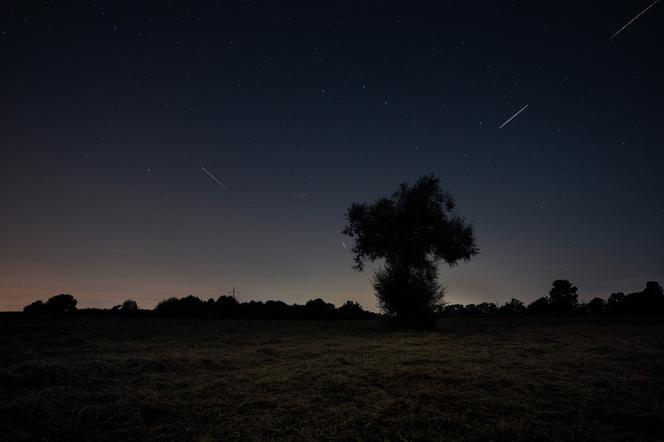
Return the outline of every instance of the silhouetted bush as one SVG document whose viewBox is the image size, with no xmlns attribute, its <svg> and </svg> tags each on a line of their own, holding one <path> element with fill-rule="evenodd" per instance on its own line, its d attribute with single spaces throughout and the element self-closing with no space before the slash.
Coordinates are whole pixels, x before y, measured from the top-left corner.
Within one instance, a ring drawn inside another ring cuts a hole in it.
<svg viewBox="0 0 664 442">
<path fill-rule="evenodd" d="M 650 281 L 646 283 L 646 288 L 641 292 L 632 293 L 626 296 L 623 304 L 625 312 L 633 314 L 647 314 L 651 315 L 664 313 L 664 293 L 660 284 L 655 281 Z"/>
<path fill-rule="evenodd" d="M 69 294 L 61 294 L 52 297 L 48 299 L 45 305 L 46 310 L 48 313 L 57 314 L 71 313 L 76 311 L 77 300 L 73 296 Z"/>
<path fill-rule="evenodd" d="M 551 309 L 548 297 L 541 297 L 531 303 L 527 307 L 527 311 L 529 314 L 542 315 L 547 315 L 551 313 Z"/>
<path fill-rule="evenodd" d="M 154 309 L 155 313 L 166 315 L 171 315 L 179 313 L 179 306 L 180 302 L 179 298 L 173 297 L 165 299 L 159 302 Z"/>
<path fill-rule="evenodd" d="M 370 319 L 375 315 L 372 313 L 364 310 L 359 303 L 348 300 L 342 306 L 337 309 L 337 313 L 338 319 L 347 320 L 355 320 Z"/>
<path fill-rule="evenodd" d="M 257 319 L 268 319 L 267 310 L 263 302 L 261 301 L 253 301 L 241 303 L 239 307 L 240 317 L 250 318 Z"/>
<path fill-rule="evenodd" d="M 215 305 L 215 309 L 216 313 L 224 317 L 232 317 L 237 315 L 238 311 L 239 303 L 235 297 L 233 296 L 222 295 L 216 300 Z"/>
<path fill-rule="evenodd" d="M 597 315 L 603 314 L 606 309 L 606 302 L 603 298 L 595 297 L 585 306 L 586 311 L 590 314 Z"/>
<path fill-rule="evenodd" d="M 492 316 L 496 314 L 498 309 L 495 303 L 481 302 L 483 303 L 481 303 L 477 305 L 477 309 L 480 315 L 488 316 Z"/>
<path fill-rule="evenodd" d="M 471 303 L 464 306 L 463 313 L 465 315 L 476 316 L 480 315 L 480 311 L 477 304 Z"/>
<path fill-rule="evenodd" d="M 155 313 L 166 316 L 202 316 L 207 314 L 206 303 L 197 297 L 190 295 L 183 298 L 177 298 L 173 297 L 162 301 L 155 307 Z"/>
<path fill-rule="evenodd" d="M 460 316 L 464 314 L 465 309 L 464 305 L 460 304 L 449 304 L 444 306 L 443 311 L 443 316 Z"/>
<path fill-rule="evenodd" d="M 336 310 L 334 305 L 330 303 L 327 303 L 318 297 L 317 299 L 311 300 L 306 303 L 302 311 L 305 318 L 312 320 L 328 320 L 335 319 Z"/>
<path fill-rule="evenodd" d="M 23 312 L 30 314 L 42 314 L 46 312 L 45 308 L 45 304 L 40 300 L 38 300 L 24 307 Z"/>
<path fill-rule="evenodd" d="M 280 319 L 278 320 L 293 318 L 294 316 L 292 311 L 292 307 L 282 301 L 269 300 L 265 302 L 264 307 L 266 316 L 271 319 Z"/>
<path fill-rule="evenodd" d="M 126 312 L 133 312 L 138 311 L 138 305 L 136 301 L 130 299 L 126 299 L 123 303 L 120 308 L 121 311 Z"/>
<path fill-rule="evenodd" d="M 60 294 L 49 298 L 45 304 L 39 300 L 32 303 L 25 307 L 23 311 L 27 313 L 59 314 L 72 313 L 76 311 L 77 300 L 71 294 Z"/>
<path fill-rule="evenodd" d="M 511 300 L 507 302 L 502 306 L 498 309 L 499 313 L 509 315 L 522 314 L 526 312 L 526 307 L 523 302 L 515 298 L 511 298 Z"/>
<path fill-rule="evenodd" d="M 658 281 L 648 281 L 644 293 L 655 298 L 660 299 L 664 296 L 664 290 Z"/>
<path fill-rule="evenodd" d="M 621 292 L 611 293 L 607 301 L 606 308 L 606 312 L 613 314 L 620 314 L 625 313 L 626 308 L 625 307 L 625 294 Z"/>
<path fill-rule="evenodd" d="M 115 314 L 124 315 L 129 315 L 133 316 L 139 314 L 140 310 L 136 301 L 130 299 L 126 299 L 122 304 L 116 305 L 111 308 L 111 312 Z M 91 309 L 85 309 L 85 313 L 91 314 L 96 313 L 103 313 L 105 310 Z"/>
</svg>

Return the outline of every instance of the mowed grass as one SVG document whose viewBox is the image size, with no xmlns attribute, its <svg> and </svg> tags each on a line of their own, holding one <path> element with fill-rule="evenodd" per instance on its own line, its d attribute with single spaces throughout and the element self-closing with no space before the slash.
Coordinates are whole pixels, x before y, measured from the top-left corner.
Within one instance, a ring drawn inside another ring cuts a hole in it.
<svg viewBox="0 0 664 442">
<path fill-rule="evenodd" d="M 54 319 L 27 318 L 19 315 L 0 315 L 0 440 L 275 440 L 326 440 L 330 439 L 393 440 L 443 439 L 462 440 L 661 440 L 664 436 L 664 323 L 641 320 L 579 320 L 549 321 L 502 319 L 448 319 L 436 333 L 380 331 L 372 321 L 344 322 L 244 321 L 236 320 L 87 317 L 82 316 Z"/>
</svg>

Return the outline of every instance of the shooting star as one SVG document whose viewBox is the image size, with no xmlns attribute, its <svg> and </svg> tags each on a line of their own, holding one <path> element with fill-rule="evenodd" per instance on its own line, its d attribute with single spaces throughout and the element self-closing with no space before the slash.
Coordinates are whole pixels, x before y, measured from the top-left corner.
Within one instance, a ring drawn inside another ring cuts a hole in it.
<svg viewBox="0 0 664 442">
<path fill-rule="evenodd" d="M 344 241 L 342 240 L 341 239 L 341 244 L 345 250 L 346 248 L 347 250 L 347 247 Z"/>
<path fill-rule="evenodd" d="M 226 186 L 220 181 L 211 173 L 205 168 L 203 167 L 201 167 L 202 171 L 204 172 L 212 179 L 217 183 L 224 189 L 226 189 Z"/>
<path fill-rule="evenodd" d="M 659 2 L 659 0 L 655 0 L 655 1 L 642 11 L 626 24 L 622 27 L 610 37 L 610 40 L 617 36 L 619 34 L 632 23 L 636 20 L 643 14 L 657 3 Z"/>
<path fill-rule="evenodd" d="M 528 104 L 526 105 L 513 115 L 498 128 L 501 129 L 506 125 L 513 119 L 528 107 Z"/>
</svg>

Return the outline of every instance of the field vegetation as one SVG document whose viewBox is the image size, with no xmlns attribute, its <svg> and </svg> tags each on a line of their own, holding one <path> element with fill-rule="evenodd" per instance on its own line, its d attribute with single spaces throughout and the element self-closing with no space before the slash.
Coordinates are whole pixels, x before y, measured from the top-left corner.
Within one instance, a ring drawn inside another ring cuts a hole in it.
<svg viewBox="0 0 664 442">
<path fill-rule="evenodd" d="M 664 325 L 659 319 L 597 318 L 545 319 L 526 316 L 485 318 L 462 317 L 441 319 L 437 331 L 388 331 L 377 321 L 268 321 L 201 318 L 166 318 L 99 315 L 27 316 L 23 314 L 1 314 L 0 325 L 0 440 L 337 440 L 341 439 L 570 440 L 661 440 L 664 436 Z"/>
</svg>

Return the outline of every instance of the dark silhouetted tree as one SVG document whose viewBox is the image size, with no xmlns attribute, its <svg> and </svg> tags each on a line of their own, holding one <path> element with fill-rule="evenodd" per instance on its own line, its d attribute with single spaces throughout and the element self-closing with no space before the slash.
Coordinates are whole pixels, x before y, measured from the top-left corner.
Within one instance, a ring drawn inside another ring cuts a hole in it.
<svg viewBox="0 0 664 442">
<path fill-rule="evenodd" d="M 438 179 L 432 175 L 420 177 L 413 186 L 403 183 L 391 196 L 378 199 L 373 204 L 353 203 L 346 213 L 347 224 L 342 232 L 355 240 L 353 250 L 356 270 L 362 271 L 366 261 L 385 260 L 384 267 L 376 272 L 373 283 L 381 307 L 386 313 L 412 325 L 431 325 L 434 308 L 442 299 L 443 291 L 438 282 L 438 263 L 442 261 L 452 266 L 461 261 L 467 261 L 478 253 L 472 226 L 453 212 L 456 205 L 451 194 L 441 190 Z"/>
<path fill-rule="evenodd" d="M 462 311 L 462 314 L 467 315 L 476 316 L 481 314 L 478 304 L 471 303 L 466 305 L 465 305 Z"/>
<path fill-rule="evenodd" d="M 215 306 L 216 312 L 222 316 L 229 317 L 235 316 L 238 312 L 238 308 L 239 304 L 238 300 L 233 296 L 225 295 L 221 295 L 217 300 Z"/>
<path fill-rule="evenodd" d="M 549 293 L 549 302 L 552 313 L 557 314 L 569 314 L 577 307 L 578 303 L 577 287 L 567 280 L 560 279 L 553 282 L 553 287 Z"/>
<path fill-rule="evenodd" d="M 304 314 L 306 319 L 317 320 L 327 320 L 334 319 L 336 309 L 334 305 L 326 302 L 319 298 L 312 300 L 308 301 L 304 306 Z"/>
<path fill-rule="evenodd" d="M 351 320 L 368 319 L 374 316 L 371 312 L 365 311 L 359 303 L 349 300 L 337 309 L 337 318 L 344 320 Z"/>
<path fill-rule="evenodd" d="M 126 299 L 123 303 L 120 308 L 121 311 L 125 312 L 129 312 L 138 311 L 138 305 L 136 301 L 130 299 Z"/>
<path fill-rule="evenodd" d="M 622 292 L 615 292 L 610 295 L 607 301 L 606 308 L 607 313 L 618 314 L 625 313 L 626 308 L 625 305 L 625 294 Z"/>
<path fill-rule="evenodd" d="M 644 291 L 644 298 L 646 306 L 645 311 L 650 314 L 664 314 L 664 290 L 658 281 L 649 281 Z"/>
<path fill-rule="evenodd" d="M 24 307 L 23 312 L 30 314 L 38 314 L 45 313 L 45 305 L 42 300 L 38 300 Z"/>
<path fill-rule="evenodd" d="M 527 312 L 531 314 L 542 315 L 546 315 L 551 313 L 551 309 L 549 299 L 546 297 L 541 297 L 531 303 L 527 306 Z"/>
<path fill-rule="evenodd" d="M 282 301 L 267 300 L 264 305 L 265 312 L 266 318 L 273 319 L 295 319 L 291 306 Z"/>
<path fill-rule="evenodd" d="M 444 306 L 443 311 L 443 315 L 446 316 L 459 316 L 463 314 L 464 310 L 464 306 L 461 304 L 449 304 Z"/>
<path fill-rule="evenodd" d="M 648 296 L 656 297 L 660 297 L 664 296 L 664 290 L 658 281 L 648 281 L 645 288 L 644 293 Z"/>
<path fill-rule="evenodd" d="M 186 315 L 201 315 L 206 313 L 205 307 L 205 303 L 199 298 L 192 295 L 189 295 L 185 297 L 180 299 L 179 307 L 182 313 Z"/>
<path fill-rule="evenodd" d="M 174 297 L 159 302 L 155 308 L 155 313 L 166 316 L 202 316 L 207 314 L 206 303 L 199 298 L 191 295 L 179 299 Z"/>
<path fill-rule="evenodd" d="M 77 300 L 73 296 L 69 294 L 59 294 L 48 299 L 45 305 L 45 310 L 47 313 L 56 314 L 71 313 L 76 311 Z"/>
<path fill-rule="evenodd" d="M 251 300 L 251 301 L 240 304 L 240 316 L 245 317 L 259 319 L 269 319 L 269 317 L 266 310 L 265 305 L 262 301 L 257 301 Z"/>
<path fill-rule="evenodd" d="M 586 309 L 588 313 L 595 315 L 603 314 L 606 309 L 606 302 L 603 298 L 595 297 L 586 305 Z"/>
<path fill-rule="evenodd" d="M 401 321 L 413 326 L 428 327 L 432 325 L 432 317 L 435 306 L 442 300 L 444 291 L 437 281 L 437 273 L 435 267 L 424 269 L 402 266 L 394 266 L 387 262 L 383 268 L 376 271 L 374 276 L 373 285 L 379 299 L 379 307 L 389 315 L 394 315 Z"/>
<path fill-rule="evenodd" d="M 154 309 L 155 313 L 166 315 L 174 315 L 178 313 L 178 306 L 180 301 L 177 297 L 173 297 L 162 300 L 158 303 Z"/>
<path fill-rule="evenodd" d="M 483 303 L 478 304 L 477 307 L 479 314 L 485 316 L 491 316 L 495 315 L 497 311 L 497 307 L 495 303 L 481 302 Z"/>
<path fill-rule="evenodd" d="M 660 284 L 655 281 L 649 281 L 643 291 L 629 294 L 625 296 L 624 304 L 625 312 L 632 313 L 650 315 L 664 313 L 664 293 Z"/>
<path fill-rule="evenodd" d="M 500 312 L 498 313 L 511 315 L 516 314 L 521 314 L 526 312 L 526 308 L 523 302 L 515 298 L 511 298 L 511 300 L 507 302 L 497 310 Z"/>
</svg>

